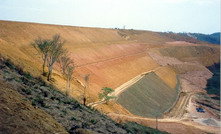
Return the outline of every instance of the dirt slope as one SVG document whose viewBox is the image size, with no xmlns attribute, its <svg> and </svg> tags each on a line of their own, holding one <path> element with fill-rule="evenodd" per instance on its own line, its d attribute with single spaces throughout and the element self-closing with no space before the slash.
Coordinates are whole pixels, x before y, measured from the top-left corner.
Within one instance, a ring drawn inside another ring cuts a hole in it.
<svg viewBox="0 0 221 134">
<path fill-rule="evenodd" d="M 177 93 L 176 89 L 174 89 L 170 88 L 167 84 L 163 82 L 163 80 L 158 77 L 154 72 L 145 75 L 144 77 L 134 84 L 127 88 L 127 90 L 120 94 L 120 96 L 118 100 L 117 101 L 123 106 L 127 109 L 133 114 L 146 117 L 155 117 L 156 115 L 161 116 L 162 116 L 162 112 L 166 110 L 172 105 L 176 98 Z"/>
<path fill-rule="evenodd" d="M 33 107 L 27 99 L 12 89 L 9 85 L 5 84 L 5 81 L 0 80 L 0 114 L 1 112 L 0 121 L 0 133 L 3 134 L 16 133 L 31 134 L 29 133 L 35 134 L 40 133 L 38 134 L 49 133 L 53 133 L 68 134 L 62 126 L 52 118 L 52 117 L 42 110 L 36 107 Z"/>
<path fill-rule="evenodd" d="M 167 85 L 172 89 L 176 84 L 176 74 L 184 74 L 191 71 L 207 71 L 205 66 L 210 65 L 219 61 L 220 57 L 219 51 L 220 47 L 218 46 L 206 44 L 195 40 L 190 40 L 174 34 L 166 35 L 159 33 L 147 31 L 125 30 L 104 29 L 75 27 L 68 26 L 50 25 L 18 22 L 0 21 L 0 53 L 5 57 L 9 58 L 18 65 L 35 76 L 40 76 L 42 61 L 40 55 L 29 45 L 37 36 L 41 36 L 43 38 L 51 38 L 54 34 L 59 33 L 64 40 L 66 40 L 65 49 L 66 47 L 74 59 L 77 66 L 74 73 L 74 78 L 71 85 L 71 95 L 80 101 L 80 97 L 82 93 L 82 86 L 84 83 L 83 77 L 87 74 L 91 74 L 90 78 L 88 94 L 90 98 L 89 102 L 97 101 L 97 93 L 105 86 L 115 89 L 140 74 L 157 68 L 161 65 L 166 66 L 156 72 L 157 76 Z M 56 80 L 53 84 L 63 91 L 65 90 L 65 79 L 61 74 L 58 67 L 55 65 L 52 77 Z M 120 105 L 117 104 L 112 106 L 104 105 L 99 106 L 100 111 L 115 112 L 121 112 L 128 115 L 131 114 Z M 190 82 L 192 80 L 186 80 L 188 84 L 192 86 Z M 149 53 L 148 52 L 154 53 L 155 57 Z M 184 78 L 190 78 L 189 76 Z"/>
</svg>

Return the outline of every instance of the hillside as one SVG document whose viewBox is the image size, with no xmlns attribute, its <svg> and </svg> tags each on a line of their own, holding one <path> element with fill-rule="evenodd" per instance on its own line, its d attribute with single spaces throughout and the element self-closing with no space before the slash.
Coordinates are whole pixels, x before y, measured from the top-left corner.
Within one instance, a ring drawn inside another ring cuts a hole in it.
<svg viewBox="0 0 221 134">
<path fill-rule="evenodd" d="M 36 132 L 41 133 L 58 133 L 67 134 L 67 133 L 64 128 L 49 115 L 47 113 L 40 109 L 36 107 L 32 107 L 32 106 L 27 100 L 25 97 L 13 90 L 13 87 L 8 84 L 5 84 L 5 81 L 1 80 L 3 79 L 1 77 L 0 84 L 1 84 L 0 91 L 0 114 L 1 112 L 0 121 L 0 133 L 4 134 L 8 133 L 21 133 L 25 134 L 36 133 Z"/>
<path fill-rule="evenodd" d="M 148 74 L 147 74 L 140 80 L 131 86 L 124 92 L 122 93 L 117 101 L 119 103 L 131 112 L 132 114 L 141 116 L 145 117 L 149 117 L 162 116 L 164 111 L 165 111 L 171 107 L 175 101 L 177 97 L 179 90 L 180 89 L 175 89 L 171 88 L 154 73 L 153 72 Z M 178 85 L 177 87 L 179 87 L 179 82 Z M 153 103 L 155 104 L 150 104 Z"/>
<path fill-rule="evenodd" d="M 46 82 L 40 78 L 36 78 L 32 76 L 28 73 L 23 71 L 19 66 L 17 66 L 10 61 L 0 57 L 0 85 L 1 83 L 0 92 L 1 100 L 0 109 L 1 114 L 0 127 L 0 133 L 30 133 L 59 133 L 64 134 L 68 133 L 87 134 L 96 134 L 101 133 L 105 134 L 120 133 L 124 134 L 128 133 L 132 134 L 141 133 L 166 133 L 131 122 L 128 122 L 124 124 L 118 124 L 104 114 L 98 112 L 97 110 L 86 107 L 84 105 L 80 104 L 74 99 L 61 93 L 58 89 L 52 85 Z M 134 124 L 137 126 L 132 126 Z"/>
<path fill-rule="evenodd" d="M 174 118 L 169 115 L 179 115 L 175 119 L 179 120 L 183 119 L 183 126 L 189 128 L 185 125 L 186 119 L 192 121 L 191 113 L 197 111 L 187 109 L 187 106 L 194 106 L 193 109 L 196 109 L 199 105 L 196 98 L 199 93 L 206 93 L 206 90 L 202 89 L 206 86 L 207 79 L 212 78 L 212 73 L 204 66 L 210 66 L 220 61 L 220 46 L 208 44 L 193 38 L 171 33 L 161 33 L 149 31 L 128 30 L 114 29 L 90 28 L 68 26 L 52 25 L 18 22 L 0 21 L 0 52 L 3 57 L 8 58 L 15 64 L 34 77 L 39 77 L 44 80 L 47 80 L 42 74 L 42 62 L 41 55 L 29 44 L 39 36 L 43 38 L 49 39 L 55 34 L 59 33 L 62 38 L 66 42 L 64 46 L 68 51 L 70 55 L 74 60 L 75 64 L 75 68 L 71 85 L 70 96 L 75 98 L 74 105 L 76 101 L 82 103 L 83 88 L 85 83 L 84 76 L 90 73 L 89 82 L 89 88 L 86 92 L 88 97 L 87 104 L 99 101 L 98 94 L 103 87 L 109 87 L 116 90 L 124 84 L 128 84 L 132 87 L 127 88 L 118 94 L 118 100 L 121 100 L 124 93 L 133 92 L 130 94 L 136 94 L 135 98 L 146 106 L 146 103 L 151 107 L 155 107 L 156 97 L 158 95 L 169 101 L 171 105 L 176 96 L 175 89 L 178 82 L 177 75 L 179 76 L 182 95 L 172 110 L 167 117 Z M 99 104 L 94 108 L 104 113 L 119 113 L 124 115 L 133 117 L 136 112 L 129 112 L 138 109 L 134 107 L 129 108 L 117 102 L 108 104 Z M 43 93 L 46 89 L 51 92 L 56 86 L 61 92 L 65 92 L 66 80 L 59 68 L 58 64 L 55 64 L 52 76 L 53 80 L 47 83 L 54 86 L 44 87 L 40 88 Z M 156 69 L 155 74 L 141 80 L 145 87 L 137 81 L 131 84 L 129 81 L 146 72 L 150 72 Z M 205 114 L 205 118 L 211 117 L 217 119 L 217 115 L 208 114 L 209 110 Z M 151 95 L 142 98 L 142 92 L 148 93 L 151 91 Z M 47 103 L 52 104 L 57 103 L 58 100 L 51 100 Z M 59 121 L 64 120 L 60 115 L 55 115 Z M 52 114 L 56 114 L 47 108 L 43 108 Z M 72 113 L 71 109 L 61 114 Z M 87 107 L 80 110 L 83 111 L 88 111 Z M 89 128 L 98 132 L 98 128 Z M 152 112 L 147 110 L 147 117 Z M 63 126 L 68 126 L 66 128 L 71 129 L 65 122 Z M 150 100 L 145 103 L 143 102 L 146 98 Z M 197 113 L 195 118 L 200 118 Z M 153 88 L 149 86 L 159 90 L 149 90 Z M 141 111 L 145 109 L 145 107 L 141 107 Z M 65 108 L 69 107 L 62 103 Z M 150 122 L 149 118 L 144 121 Z M 81 117 L 86 116 L 79 113 Z M 135 106 L 140 106 L 137 102 Z M 38 106 L 45 105 L 40 103 Z M 94 125 L 98 127 L 99 123 Z M 56 94 L 61 97 L 60 93 Z M 75 125 L 83 126 L 76 123 Z M 134 86 L 136 88 L 130 90 Z M 200 125 L 199 129 L 203 129 Z M 161 129 L 165 130 L 166 127 Z M 140 87 L 135 86 L 140 85 Z"/>
<path fill-rule="evenodd" d="M 181 35 L 197 39 L 198 40 L 211 43 L 213 44 L 217 44 L 220 45 L 220 32 L 216 32 L 218 33 L 208 34 L 194 33 L 178 33 Z"/>
</svg>

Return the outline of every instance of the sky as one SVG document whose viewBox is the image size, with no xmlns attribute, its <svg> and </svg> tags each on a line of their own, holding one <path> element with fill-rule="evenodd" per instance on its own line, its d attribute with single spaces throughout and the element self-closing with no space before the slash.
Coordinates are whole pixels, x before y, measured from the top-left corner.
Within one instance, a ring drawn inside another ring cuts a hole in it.
<svg viewBox="0 0 221 134">
<path fill-rule="evenodd" d="M 121 28 L 125 27 L 127 29 L 148 30 L 152 31 L 165 32 L 171 31 L 176 32 L 189 32 L 210 34 L 216 32 L 220 32 L 220 0 L 0 0 L 0 20 L 6 20 L 30 22 L 65 25 L 89 27 L 114 28 Z"/>
</svg>

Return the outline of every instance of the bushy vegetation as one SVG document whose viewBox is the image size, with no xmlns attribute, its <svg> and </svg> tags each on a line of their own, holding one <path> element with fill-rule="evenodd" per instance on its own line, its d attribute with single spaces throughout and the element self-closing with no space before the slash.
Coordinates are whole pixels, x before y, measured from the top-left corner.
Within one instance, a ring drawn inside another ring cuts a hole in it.
<svg viewBox="0 0 221 134">
<path fill-rule="evenodd" d="M 218 96 L 219 98 L 220 96 L 220 63 L 216 64 L 214 64 L 214 65 L 207 68 L 214 74 L 213 77 L 208 80 L 207 83 L 206 89 L 208 94 L 214 94 Z"/>
<path fill-rule="evenodd" d="M 114 92 L 114 90 L 110 88 L 106 87 L 102 88 L 102 90 L 103 92 L 98 94 L 98 96 L 100 100 L 105 99 L 103 100 L 107 103 L 112 99 L 116 98 L 116 96 L 110 96 L 109 94 L 113 92 Z"/>
<path fill-rule="evenodd" d="M 133 134 L 168 134 L 167 132 L 163 132 L 152 128 L 146 127 L 137 123 L 133 122 L 128 122 L 123 125 L 124 130 L 125 128 L 127 132 Z"/>
<path fill-rule="evenodd" d="M 184 36 L 189 37 L 188 34 L 192 36 L 201 41 L 210 42 L 208 43 L 216 44 L 220 44 L 220 33 L 207 34 L 195 33 L 179 33 L 179 34 Z"/>
</svg>

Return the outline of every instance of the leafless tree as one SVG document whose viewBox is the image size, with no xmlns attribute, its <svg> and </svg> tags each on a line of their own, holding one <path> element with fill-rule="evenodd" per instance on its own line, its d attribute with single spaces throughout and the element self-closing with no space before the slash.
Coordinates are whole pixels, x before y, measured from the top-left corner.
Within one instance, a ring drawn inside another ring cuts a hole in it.
<svg viewBox="0 0 221 134">
<path fill-rule="evenodd" d="M 87 90 L 89 85 L 89 78 L 90 74 L 87 74 L 87 76 L 86 74 L 84 78 L 85 82 L 84 90 L 83 99 L 83 104 L 86 105 L 87 96 L 86 92 L 87 94 Z"/>
<path fill-rule="evenodd" d="M 61 40 L 60 35 L 57 34 L 53 36 L 53 38 L 51 42 L 51 46 L 49 50 L 47 61 L 48 69 L 49 71 L 47 79 L 49 81 L 51 78 L 51 76 L 53 68 L 54 63 L 60 58 L 58 57 L 61 57 L 66 51 L 67 50 L 63 49 L 64 41 Z"/>
<path fill-rule="evenodd" d="M 48 55 L 49 52 L 51 47 L 52 43 L 49 39 L 41 39 L 41 37 L 38 37 L 38 38 L 34 40 L 35 41 L 30 44 L 41 54 L 41 55 L 43 62 L 43 66 L 42 64 L 43 70 L 43 75 L 45 75 L 45 68 L 46 62 Z"/>
<path fill-rule="evenodd" d="M 72 76 L 74 69 L 74 64 L 72 64 L 68 66 L 67 69 L 67 83 L 68 85 L 66 93 L 68 96 L 70 91 L 70 86 L 72 78 Z"/>
<path fill-rule="evenodd" d="M 74 69 L 74 61 L 69 57 L 68 57 L 66 53 L 62 56 L 61 56 L 59 60 L 58 61 L 59 64 L 61 68 L 63 75 L 67 76 L 66 77 L 66 95 L 69 95 L 70 89 L 71 80 Z"/>
</svg>

